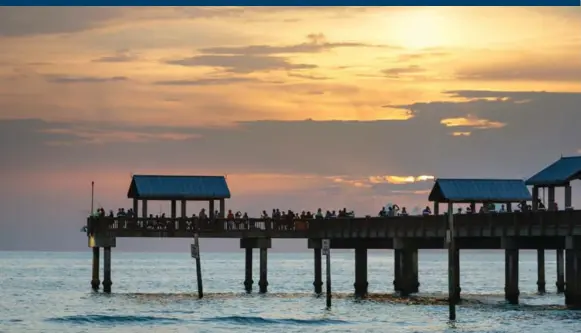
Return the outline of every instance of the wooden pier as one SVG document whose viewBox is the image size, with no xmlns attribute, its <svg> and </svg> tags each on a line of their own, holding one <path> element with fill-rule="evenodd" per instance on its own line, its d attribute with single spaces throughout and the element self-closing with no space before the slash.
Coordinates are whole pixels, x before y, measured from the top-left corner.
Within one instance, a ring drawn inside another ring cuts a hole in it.
<svg viewBox="0 0 581 333">
<path fill-rule="evenodd" d="M 454 305 L 460 300 L 461 292 L 459 255 L 462 249 L 497 249 L 505 251 L 505 299 L 512 304 L 519 304 L 519 249 L 534 249 L 538 250 L 538 291 L 543 294 L 546 290 L 544 255 L 546 250 L 556 250 L 557 272 L 556 291 L 565 293 L 565 304 L 572 308 L 581 308 L 581 211 L 571 208 L 571 181 L 581 178 L 581 157 L 567 157 L 556 162 L 525 182 L 521 180 L 460 179 L 436 179 L 429 200 L 433 202 L 434 215 L 352 218 L 348 217 L 323 219 L 224 219 L 225 200 L 231 196 L 223 177 L 193 177 L 189 179 L 172 176 L 134 176 L 128 194 L 133 201 L 133 211 L 137 213 L 141 201 L 142 216 L 130 217 L 93 216 L 87 219 L 88 246 L 93 248 L 93 270 L 91 285 L 96 291 L 99 287 L 99 248 L 104 248 L 104 273 L 103 290 L 111 293 L 111 248 L 116 246 L 117 239 L 136 237 L 177 238 L 240 238 L 240 248 L 245 250 L 245 272 L 240 275 L 246 292 L 253 290 L 252 261 L 253 249 L 259 249 L 260 258 L 259 291 L 264 294 L 268 288 L 267 254 L 273 239 L 306 239 L 314 254 L 314 293 L 321 294 L 323 289 L 322 254 L 328 254 L 331 249 L 354 249 L 355 265 L 354 294 L 364 297 L 368 290 L 367 267 L 367 249 L 394 250 L 394 290 L 404 296 L 420 291 L 420 278 L 418 274 L 418 249 L 449 249 L 449 263 L 451 318 Z M 475 210 L 476 203 L 503 203 L 507 212 L 454 214 L 454 204 L 467 203 Z M 147 202 L 153 200 L 167 200 L 172 202 L 171 217 L 147 217 Z M 209 216 L 201 218 L 186 217 L 186 203 L 192 200 L 209 202 Z M 558 210 L 555 201 L 554 189 L 558 186 L 565 187 L 565 210 Z M 538 190 L 541 186 L 549 189 L 548 207 L 542 210 L 538 201 Z M 527 202 L 531 202 L 531 208 L 513 213 L 512 204 L 518 203 L 525 208 Z M 330 264 L 327 263 L 327 292 L 330 297 Z M 559 174 L 559 163 L 569 163 L 567 169 Z M 181 201 L 181 217 L 176 214 L 176 202 Z M 198 266 L 198 286 L 201 297 L 201 274 Z M 439 215 L 439 207 L 446 204 L 447 212 Z M 191 254 L 199 260 L 199 246 Z M 214 203 L 217 199 L 220 209 L 214 214 Z M 526 185 L 533 186 L 532 197 Z M 578 167 L 571 168 L 572 158 Z M 193 188 L 205 188 L 201 192 Z"/>
</svg>

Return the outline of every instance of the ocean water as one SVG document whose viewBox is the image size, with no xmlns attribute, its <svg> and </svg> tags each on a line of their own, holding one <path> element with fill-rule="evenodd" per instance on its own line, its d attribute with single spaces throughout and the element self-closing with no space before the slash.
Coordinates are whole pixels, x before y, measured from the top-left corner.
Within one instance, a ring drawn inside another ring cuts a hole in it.
<svg viewBox="0 0 581 333">
<path fill-rule="evenodd" d="M 502 251 L 461 251 L 461 284 L 463 297 L 467 300 L 457 310 L 457 322 L 448 322 L 448 306 L 430 301 L 409 301 L 376 295 L 392 293 L 393 269 L 393 251 L 370 251 L 368 265 L 369 292 L 373 295 L 367 301 L 352 298 L 354 275 L 354 253 L 349 251 L 332 253 L 332 268 L 333 306 L 326 310 L 324 297 L 313 296 L 313 253 L 269 253 L 269 292 L 264 295 L 257 294 L 258 270 L 258 253 L 255 252 L 254 272 L 255 292 L 248 294 L 243 293 L 244 255 L 242 251 L 234 253 L 201 253 L 205 296 L 201 301 L 196 296 L 195 264 L 188 251 L 181 253 L 122 253 L 114 250 L 112 254 L 113 293 L 109 295 L 90 291 L 91 265 L 91 251 L 75 253 L 21 252 L 0 252 L 0 332 L 233 332 L 411 332 L 581 332 L 581 313 L 564 309 L 564 297 L 555 293 L 556 270 L 553 251 L 546 251 L 547 295 L 536 295 L 536 251 L 521 251 L 520 278 L 521 306 L 509 306 L 503 300 L 504 276 L 504 256 Z M 445 296 L 447 290 L 446 251 L 419 251 L 420 294 L 430 299 Z"/>
</svg>

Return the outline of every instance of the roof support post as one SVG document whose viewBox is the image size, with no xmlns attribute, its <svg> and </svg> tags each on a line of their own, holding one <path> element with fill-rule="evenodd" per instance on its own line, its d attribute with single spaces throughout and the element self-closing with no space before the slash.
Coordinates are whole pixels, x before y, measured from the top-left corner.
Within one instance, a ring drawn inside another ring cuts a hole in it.
<svg viewBox="0 0 581 333">
<path fill-rule="evenodd" d="M 171 218 L 174 219 L 176 218 L 176 209 L 177 211 L 176 204 L 176 200 L 171 200 Z"/>
<path fill-rule="evenodd" d="M 187 201 L 185 200 L 181 200 L 181 216 L 182 218 L 186 218 L 187 216 Z"/>
<path fill-rule="evenodd" d="M 506 205 L 506 212 L 512 212 L 512 203 L 510 202 L 508 202 L 504 205 Z"/>
<path fill-rule="evenodd" d="M 138 199 L 134 198 L 133 201 L 133 212 L 134 216 L 132 217 L 137 217 L 138 215 L 139 204 L 137 203 L 139 202 Z"/>
<path fill-rule="evenodd" d="M 434 205 L 433 214 L 435 215 L 439 215 L 439 203 L 438 201 L 434 201 Z"/>
<path fill-rule="evenodd" d="M 147 218 L 148 216 L 147 203 L 149 202 L 146 200 L 142 200 L 142 216 L 143 218 Z"/>
<path fill-rule="evenodd" d="M 208 216 L 212 219 L 215 218 L 214 213 L 215 209 L 214 205 L 215 203 L 213 199 L 212 199 L 210 200 L 209 201 L 209 212 Z"/>
<path fill-rule="evenodd" d="M 533 211 L 537 211 L 539 202 L 538 200 L 539 198 L 539 187 L 535 185 L 534 187 L 533 185 L 532 202 L 532 209 Z"/>
<path fill-rule="evenodd" d="M 549 186 L 548 191 L 548 210 L 550 211 L 554 211 L 556 207 L 555 206 L 555 186 Z"/>
<path fill-rule="evenodd" d="M 225 216 L 225 199 L 223 198 L 219 200 L 219 212 L 220 218 L 224 218 Z"/>
<path fill-rule="evenodd" d="M 565 199 L 564 197 L 565 203 L 565 210 L 568 210 L 573 209 L 572 204 L 572 189 L 570 183 L 567 183 L 564 188 L 565 192 Z"/>
</svg>

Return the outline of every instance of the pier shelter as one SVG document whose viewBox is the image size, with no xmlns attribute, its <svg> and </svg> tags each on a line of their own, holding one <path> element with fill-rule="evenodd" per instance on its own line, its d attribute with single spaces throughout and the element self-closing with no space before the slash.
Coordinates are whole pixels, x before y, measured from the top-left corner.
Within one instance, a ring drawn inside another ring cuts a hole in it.
<svg viewBox="0 0 581 333">
<path fill-rule="evenodd" d="M 180 228 L 176 210 L 177 201 L 181 201 L 181 217 L 184 222 L 187 217 L 187 201 L 209 201 L 209 207 L 208 217 L 212 219 L 225 217 L 225 199 L 230 198 L 231 194 L 224 176 L 188 176 L 166 175 L 133 175 L 127 195 L 133 202 L 133 218 L 136 223 L 139 216 L 139 201 L 141 201 L 141 219 L 148 220 L 148 201 L 171 201 L 171 218 L 177 230 Z M 100 248 L 103 248 L 104 256 L 104 279 L 102 283 L 104 292 L 111 292 L 112 281 L 111 276 L 111 248 L 116 246 L 116 237 L 106 229 L 111 225 L 99 223 L 94 227 L 94 221 L 88 223 L 90 232 L 89 239 L 89 245 L 93 250 L 92 280 L 91 285 L 94 290 L 99 289 Z M 218 217 L 214 215 L 215 209 L 214 204 L 217 199 L 219 203 Z"/>
<path fill-rule="evenodd" d="M 471 211 L 475 213 L 476 204 L 503 203 L 506 207 L 506 212 L 512 212 L 512 203 L 520 203 L 532 200 L 531 195 L 523 180 L 517 179 L 453 179 L 437 178 L 429 196 L 429 201 L 434 202 L 434 214 L 439 214 L 439 203 L 448 203 L 447 213 L 451 221 L 454 214 L 454 203 L 470 203 Z M 518 304 L 518 274 L 519 252 L 518 247 L 510 245 L 515 243 L 508 239 L 502 242 L 505 253 L 505 298 L 511 303 Z M 450 260 L 453 260 L 452 266 L 454 286 L 451 295 L 456 302 L 460 299 L 460 250 L 450 244 L 454 244 L 453 240 L 446 243 L 450 250 Z M 452 238 L 456 237 L 452 226 L 448 225 Z"/>
<path fill-rule="evenodd" d="M 176 206 L 178 199 L 181 203 L 181 217 L 187 217 L 186 209 L 187 201 L 209 201 L 209 207 L 208 215 L 210 218 L 219 217 L 224 217 L 225 211 L 225 200 L 231 197 L 230 191 L 224 176 L 188 176 L 166 175 L 134 175 L 131 182 L 128 192 L 127 197 L 133 200 L 133 211 L 138 215 L 139 201 L 142 203 L 142 218 L 148 218 L 148 201 L 171 201 L 171 217 L 176 218 Z M 219 216 L 215 216 L 215 201 L 219 200 Z"/>
<path fill-rule="evenodd" d="M 550 212 L 558 210 L 555 198 L 555 189 L 559 187 L 564 187 L 564 210 L 573 210 L 572 203 L 572 192 L 571 183 L 572 181 L 581 179 L 581 156 L 569 156 L 561 158 L 532 176 L 526 181 L 526 185 L 532 186 L 533 197 L 532 200 L 532 207 L 533 211 L 539 210 L 539 189 L 544 188 L 548 189 L 548 199 L 547 208 Z M 574 278 L 570 273 L 573 274 L 573 267 L 575 260 L 574 248 L 567 248 L 567 259 L 565 259 L 563 249 L 556 249 L 557 277 L 557 292 L 566 292 L 566 299 L 569 292 L 573 293 L 573 283 L 568 283 L 565 280 L 565 260 L 566 260 L 568 279 L 569 282 Z M 539 249 L 537 253 L 538 259 L 538 289 L 540 293 L 545 292 L 544 266 L 545 266 L 544 249 Z M 581 293 L 581 284 L 580 287 L 579 293 Z"/>
</svg>

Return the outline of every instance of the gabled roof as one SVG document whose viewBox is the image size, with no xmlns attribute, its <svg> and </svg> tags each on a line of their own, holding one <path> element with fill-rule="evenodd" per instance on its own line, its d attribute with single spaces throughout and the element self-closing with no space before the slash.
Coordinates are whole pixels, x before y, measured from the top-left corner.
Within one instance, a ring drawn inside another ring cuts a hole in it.
<svg viewBox="0 0 581 333">
<path fill-rule="evenodd" d="M 440 178 L 436 180 L 429 196 L 429 201 L 448 202 L 459 202 L 463 203 L 476 202 L 494 202 L 498 203 L 505 202 L 516 202 L 532 200 L 532 197 L 523 180 L 517 179 L 444 179 Z"/>
<path fill-rule="evenodd" d="M 128 198 L 152 200 L 205 200 L 230 198 L 231 194 L 224 176 L 185 176 L 163 175 L 133 175 L 128 194 Z"/>
<path fill-rule="evenodd" d="M 549 186 L 561 186 L 565 185 L 572 180 L 581 178 L 581 156 L 572 156 L 568 157 L 562 157 L 558 160 L 533 176 L 526 181 L 526 185 Z"/>
</svg>

